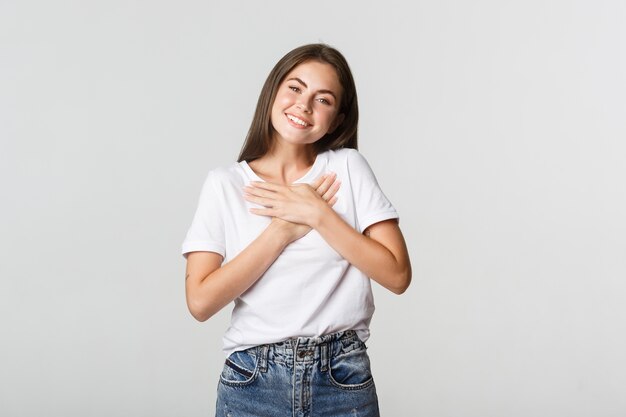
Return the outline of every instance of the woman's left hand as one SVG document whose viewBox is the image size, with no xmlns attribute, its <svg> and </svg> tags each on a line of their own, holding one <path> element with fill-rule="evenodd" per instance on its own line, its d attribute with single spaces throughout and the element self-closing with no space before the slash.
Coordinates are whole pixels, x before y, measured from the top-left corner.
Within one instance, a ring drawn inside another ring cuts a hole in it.
<svg viewBox="0 0 626 417">
<path fill-rule="evenodd" d="M 305 224 L 314 228 L 325 211 L 331 206 L 318 191 L 309 184 L 303 183 L 292 184 L 287 186 L 268 182 L 252 181 L 249 186 L 244 187 L 244 198 L 249 201 L 263 206 L 265 208 L 251 208 L 250 212 L 254 214 L 276 217 L 295 223 Z M 340 185 L 340 181 L 334 181 L 336 173 L 323 182 L 332 184 L 326 193 L 334 194 Z"/>
</svg>

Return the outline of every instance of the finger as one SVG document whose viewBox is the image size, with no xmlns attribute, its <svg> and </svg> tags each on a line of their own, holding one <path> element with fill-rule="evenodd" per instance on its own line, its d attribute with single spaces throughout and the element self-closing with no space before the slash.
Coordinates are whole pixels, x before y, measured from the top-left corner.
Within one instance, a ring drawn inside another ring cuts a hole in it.
<svg viewBox="0 0 626 417">
<path fill-rule="evenodd" d="M 275 213 L 274 209 L 270 208 L 250 208 L 249 211 L 253 214 L 275 217 Z"/>
<path fill-rule="evenodd" d="M 317 189 L 322 183 L 328 175 L 326 172 L 325 174 L 323 174 L 316 179 L 310 184 L 313 189 Z"/>
<path fill-rule="evenodd" d="M 319 195 L 324 195 L 330 187 L 334 181 L 336 177 L 336 173 L 329 173 L 331 174 L 327 176 L 323 182 L 316 190 L 317 191 Z"/>
<path fill-rule="evenodd" d="M 328 202 L 328 203 L 332 208 L 336 202 L 338 198 L 339 197 L 335 196 L 331 198 Z"/>
<path fill-rule="evenodd" d="M 261 197 L 270 198 L 276 198 L 277 196 L 276 192 L 263 189 L 258 187 L 244 186 L 243 189 L 245 194 Z"/>
<path fill-rule="evenodd" d="M 331 183 L 329 187 L 321 186 L 317 191 L 322 194 L 320 194 L 323 199 L 327 201 L 336 193 L 338 189 L 341 182 L 342 181 L 336 180 Z"/>
<path fill-rule="evenodd" d="M 268 190 L 277 192 L 285 188 L 285 186 L 278 184 L 261 181 L 250 181 L 250 186 L 256 187 Z"/>
<path fill-rule="evenodd" d="M 248 201 L 261 205 L 265 207 L 273 207 L 275 203 L 275 200 L 269 198 L 261 197 L 246 193 L 244 193 L 244 198 Z"/>
<path fill-rule="evenodd" d="M 341 183 L 341 181 L 340 180 L 336 180 L 328 190 L 322 197 L 324 200 L 329 201 L 336 193 L 340 187 Z"/>
</svg>

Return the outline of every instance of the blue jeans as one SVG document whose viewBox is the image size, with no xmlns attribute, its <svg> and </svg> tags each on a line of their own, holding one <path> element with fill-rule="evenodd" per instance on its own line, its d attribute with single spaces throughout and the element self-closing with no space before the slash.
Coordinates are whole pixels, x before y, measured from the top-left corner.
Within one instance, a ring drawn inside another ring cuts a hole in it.
<svg viewBox="0 0 626 417">
<path fill-rule="evenodd" d="M 376 390 L 365 345 L 353 330 L 317 337 L 299 337 L 268 345 L 262 345 L 233 353 L 227 358 L 220 377 L 217 393 L 216 416 L 227 417 L 379 417 L 379 411 Z"/>
</svg>

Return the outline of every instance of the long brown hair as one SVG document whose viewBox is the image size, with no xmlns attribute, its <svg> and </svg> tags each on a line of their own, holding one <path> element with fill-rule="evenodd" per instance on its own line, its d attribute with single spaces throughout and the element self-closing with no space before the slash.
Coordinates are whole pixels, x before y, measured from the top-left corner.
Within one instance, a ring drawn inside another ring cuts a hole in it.
<svg viewBox="0 0 626 417">
<path fill-rule="evenodd" d="M 237 162 L 245 160 L 249 162 L 262 156 L 271 149 L 273 129 L 270 118 L 272 106 L 279 86 L 287 74 L 298 65 L 307 61 L 316 61 L 329 64 L 335 68 L 343 90 L 338 115 L 344 113 L 344 119 L 332 133 L 328 133 L 313 144 L 316 154 L 330 149 L 347 148 L 358 149 L 357 138 L 358 112 L 358 106 L 355 83 L 351 71 L 345 58 L 338 50 L 325 44 L 307 44 L 299 47 L 291 51 L 278 61 L 268 76 L 261 91 L 253 119 Z"/>
</svg>

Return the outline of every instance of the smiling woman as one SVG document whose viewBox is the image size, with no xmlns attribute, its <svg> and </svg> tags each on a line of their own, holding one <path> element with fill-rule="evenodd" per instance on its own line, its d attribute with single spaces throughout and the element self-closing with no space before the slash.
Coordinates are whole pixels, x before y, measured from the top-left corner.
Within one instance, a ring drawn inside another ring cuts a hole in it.
<svg viewBox="0 0 626 417">
<path fill-rule="evenodd" d="M 331 133 L 342 121 L 344 116 L 339 111 L 341 102 L 336 97 L 340 96 L 342 88 L 337 77 L 335 69 L 329 64 L 310 60 L 299 65 L 289 73 L 279 87 L 271 110 L 271 123 L 275 133 L 275 139 L 303 145 L 314 143 L 326 134 Z"/>
<path fill-rule="evenodd" d="M 377 394 L 365 345 L 374 308 L 371 279 L 398 295 L 406 290 L 412 277 L 407 248 L 398 225 L 399 215 L 381 189 L 367 161 L 357 150 L 358 106 L 353 78 L 344 57 L 335 49 L 319 43 L 294 49 L 279 61 L 269 75 L 262 90 L 250 130 L 237 163 L 209 170 L 196 212 L 181 249 L 187 261 L 186 297 L 191 314 L 202 322 L 234 300 L 231 323 L 223 338 L 226 361 L 218 384 L 217 415 L 260 416 L 291 416 L 295 413 L 313 416 L 379 416 Z"/>
</svg>

